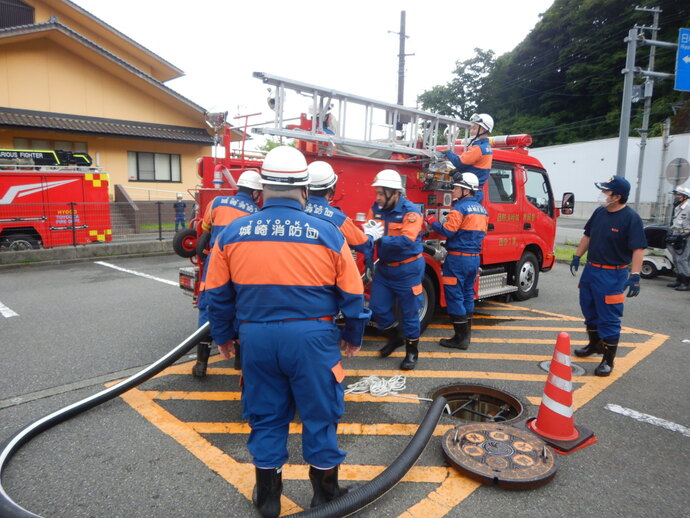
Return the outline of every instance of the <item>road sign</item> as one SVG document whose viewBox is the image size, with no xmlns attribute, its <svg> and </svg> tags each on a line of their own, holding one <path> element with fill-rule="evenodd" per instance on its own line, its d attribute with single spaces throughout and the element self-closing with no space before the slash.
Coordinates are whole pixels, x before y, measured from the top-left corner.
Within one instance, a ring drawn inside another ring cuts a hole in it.
<svg viewBox="0 0 690 518">
<path fill-rule="evenodd" d="M 667 165 L 665 173 L 667 179 L 671 185 L 675 186 L 683 184 L 690 176 L 690 163 L 683 158 L 675 158 Z"/>
<path fill-rule="evenodd" d="M 674 89 L 681 91 L 690 91 L 690 28 L 681 28 L 679 31 L 679 36 L 677 53 L 675 82 Z"/>
</svg>

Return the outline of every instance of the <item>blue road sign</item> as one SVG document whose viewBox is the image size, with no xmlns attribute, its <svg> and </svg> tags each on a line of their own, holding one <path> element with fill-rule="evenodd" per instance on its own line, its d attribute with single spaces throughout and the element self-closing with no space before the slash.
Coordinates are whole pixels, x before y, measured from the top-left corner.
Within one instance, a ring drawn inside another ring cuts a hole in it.
<svg viewBox="0 0 690 518">
<path fill-rule="evenodd" d="M 679 34 L 676 65 L 675 84 L 674 89 L 682 91 L 690 91 L 690 28 L 680 28 Z"/>
</svg>

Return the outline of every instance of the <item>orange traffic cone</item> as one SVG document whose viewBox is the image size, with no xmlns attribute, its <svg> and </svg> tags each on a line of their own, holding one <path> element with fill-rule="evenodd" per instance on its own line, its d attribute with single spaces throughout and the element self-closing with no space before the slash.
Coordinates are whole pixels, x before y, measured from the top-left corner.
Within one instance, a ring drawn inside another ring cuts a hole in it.
<svg viewBox="0 0 690 518">
<path fill-rule="evenodd" d="M 597 439 L 592 432 L 582 427 L 576 427 L 574 423 L 572 404 L 572 372 L 570 358 L 570 336 L 563 331 L 558 337 L 537 418 L 528 420 L 526 424 L 527 428 L 538 435 L 559 453 L 567 454 L 595 443 Z"/>
</svg>

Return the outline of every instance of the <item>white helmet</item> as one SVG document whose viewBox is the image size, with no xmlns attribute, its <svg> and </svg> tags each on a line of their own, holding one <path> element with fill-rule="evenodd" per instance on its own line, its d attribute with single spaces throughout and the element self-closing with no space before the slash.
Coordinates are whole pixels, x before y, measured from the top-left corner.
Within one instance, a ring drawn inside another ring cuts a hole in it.
<svg viewBox="0 0 690 518">
<path fill-rule="evenodd" d="M 398 172 L 391 169 L 386 169 L 379 172 L 376 176 L 372 185 L 374 187 L 382 187 L 389 188 L 397 190 L 402 190 L 403 188 L 402 180 L 400 175 Z"/>
<path fill-rule="evenodd" d="M 462 188 L 469 189 L 475 191 L 479 188 L 479 184 L 478 177 L 473 173 L 463 173 L 454 181 L 453 186 L 458 186 Z"/>
<path fill-rule="evenodd" d="M 242 173 L 239 177 L 237 182 L 237 186 L 246 187 L 253 190 L 263 190 L 263 187 L 261 183 L 261 177 L 259 173 L 255 171 L 250 170 Z"/>
<path fill-rule="evenodd" d="M 486 131 L 491 132 L 494 126 L 494 120 L 490 115 L 483 113 L 480 114 L 473 114 L 470 118 L 470 122 L 474 123 L 485 129 Z"/>
<path fill-rule="evenodd" d="M 686 198 L 690 198 L 690 189 L 686 187 L 677 187 L 671 192 L 674 194 L 685 196 Z"/>
<path fill-rule="evenodd" d="M 304 186 L 308 184 L 309 180 L 309 175 L 306 160 L 303 154 L 295 148 L 290 146 L 278 146 L 269 151 L 264 159 L 261 171 L 261 184 L 266 185 Z"/>
<path fill-rule="evenodd" d="M 325 190 L 334 186 L 338 179 L 333 169 L 329 163 L 322 161 L 314 161 L 308 165 L 308 170 L 310 179 L 309 180 L 310 189 L 315 190 Z"/>
</svg>

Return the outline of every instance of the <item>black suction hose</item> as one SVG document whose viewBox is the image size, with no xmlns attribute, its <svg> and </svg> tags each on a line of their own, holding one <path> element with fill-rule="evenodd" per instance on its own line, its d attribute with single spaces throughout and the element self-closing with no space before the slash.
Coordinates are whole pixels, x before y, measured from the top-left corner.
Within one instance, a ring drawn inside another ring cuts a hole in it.
<svg viewBox="0 0 690 518">
<path fill-rule="evenodd" d="M 23 445 L 42 432 L 66 420 L 114 398 L 149 379 L 171 365 L 185 354 L 196 344 L 209 336 L 210 324 L 206 323 L 162 358 L 138 373 L 111 387 L 42 418 L 22 429 L 0 445 L 0 518 L 42 518 L 25 509 L 12 500 L 2 485 L 2 475 L 10 459 Z M 351 514 L 370 504 L 395 486 L 415 463 L 428 443 L 447 403 L 442 395 L 434 400 L 417 431 L 401 455 L 387 468 L 371 481 L 330 502 L 294 515 L 303 518 L 340 518 Z"/>
<path fill-rule="evenodd" d="M 394 462 L 380 474 L 369 482 L 350 491 L 341 497 L 311 509 L 292 515 L 301 518 L 339 518 L 347 516 L 370 504 L 395 486 L 415 463 L 428 443 L 448 401 L 442 396 L 438 396 L 433 402 L 414 436 L 400 456 L 396 458 Z"/>
<path fill-rule="evenodd" d="M 42 432 L 66 420 L 118 396 L 130 389 L 146 381 L 174 363 L 188 352 L 195 345 L 210 335 L 210 325 L 208 321 L 172 350 L 154 363 L 123 381 L 98 393 L 61 409 L 32 423 L 16 433 L 0 445 L 0 518 L 42 518 L 23 508 L 13 501 L 2 486 L 2 475 L 10 459 L 23 445 Z"/>
</svg>

